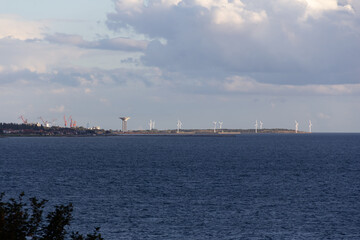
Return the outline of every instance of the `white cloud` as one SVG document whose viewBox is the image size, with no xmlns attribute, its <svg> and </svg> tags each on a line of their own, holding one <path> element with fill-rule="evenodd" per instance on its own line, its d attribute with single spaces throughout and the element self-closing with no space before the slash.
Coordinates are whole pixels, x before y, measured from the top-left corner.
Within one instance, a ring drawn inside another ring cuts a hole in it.
<svg viewBox="0 0 360 240">
<path fill-rule="evenodd" d="M 306 19 L 310 16 L 314 18 L 318 18 L 321 17 L 324 12 L 333 11 L 346 11 L 351 13 L 355 12 L 350 4 L 344 5 L 346 6 L 341 6 L 338 4 L 338 0 L 297 0 L 300 2 L 306 5 L 306 11 L 304 15 L 304 19 Z"/>
<path fill-rule="evenodd" d="M 216 24 L 224 24 L 241 25 L 246 22 L 253 22 L 257 23 L 265 20 L 267 16 L 265 11 L 261 11 L 259 12 L 247 10 L 245 4 L 238 0 L 233 1 L 223 0 L 196 0 L 195 2 L 200 6 L 207 8 L 213 15 L 213 22 Z"/>
<path fill-rule="evenodd" d="M 92 49 L 80 48 L 76 46 L 66 45 L 68 44 L 62 45 L 54 43 L 49 43 L 42 41 L 23 41 L 15 39 L 6 39 L 0 39 L 0 73 L 14 76 L 14 73 L 26 72 L 27 71 L 32 72 L 35 77 L 35 73 L 48 74 L 58 79 L 63 72 L 57 73 L 53 71 L 60 69 L 73 69 L 77 68 L 86 69 L 97 69 L 101 68 L 110 69 L 119 69 L 127 64 L 120 61 L 131 57 L 136 62 L 141 53 L 129 54 L 122 52 L 98 49 Z M 4 80 L 8 81 L 11 79 L 6 80 L 4 77 L 0 82 Z M 111 81 L 108 79 L 104 79 L 104 81 Z M 95 84 L 95 80 L 90 81 Z M 28 77 L 32 74 L 28 73 Z M 79 82 L 85 83 L 83 80 Z"/>
<path fill-rule="evenodd" d="M 45 31 L 48 26 L 44 22 L 38 21 L 31 21 L 23 19 L 21 17 L 14 15 L 8 15 L 0 14 L 0 38 L 10 38 L 22 40 L 35 39 L 39 39 L 43 37 Z"/>
<path fill-rule="evenodd" d="M 177 5 L 183 1 L 181 0 L 161 0 L 161 1 L 163 4 L 171 6 L 172 5 Z"/>
<path fill-rule="evenodd" d="M 146 49 L 148 42 L 146 41 L 127 38 L 123 38 L 119 37 L 110 39 L 104 39 L 96 41 L 87 41 L 83 39 L 80 35 L 73 35 L 56 33 L 58 34 L 47 35 L 45 39 L 51 43 L 70 45 L 77 46 L 82 48 L 97 49 L 115 50 L 130 51 L 142 51 Z"/>
<path fill-rule="evenodd" d="M 73 47 L 66 47 L 48 44 L 42 42 L 24 41 L 13 39 L 6 39 L 0 39 L 0 52 L 2 53 L 0 56 L 0 63 L 3 67 L 3 71 L 13 71 L 28 70 L 32 72 L 44 73 L 49 71 L 55 66 L 66 66 L 71 64 L 74 60 L 78 59 L 83 55 L 84 51 Z"/>
<path fill-rule="evenodd" d="M 91 78 L 93 77 L 90 76 L 89 78 L 83 77 L 76 77 L 77 80 L 81 86 L 85 86 L 96 85 L 97 83 L 97 81 L 93 81 Z M 87 92 L 90 92 L 90 88 L 89 91 Z"/>
<path fill-rule="evenodd" d="M 141 13 L 142 11 L 143 6 L 144 8 L 143 0 L 125 0 L 121 1 L 114 1 L 116 2 L 115 4 L 117 11 L 121 12 L 124 14 L 131 16 L 137 13 Z"/>
</svg>

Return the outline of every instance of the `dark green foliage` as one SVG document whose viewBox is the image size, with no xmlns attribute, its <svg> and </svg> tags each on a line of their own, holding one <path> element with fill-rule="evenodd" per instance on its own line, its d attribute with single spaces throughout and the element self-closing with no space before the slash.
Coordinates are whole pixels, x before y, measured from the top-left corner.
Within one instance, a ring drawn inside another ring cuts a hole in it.
<svg viewBox="0 0 360 240">
<path fill-rule="evenodd" d="M 40 238 L 42 234 L 40 230 L 40 229 L 42 226 L 42 218 L 43 210 L 44 206 L 47 201 L 45 200 L 39 201 L 35 198 L 30 198 L 32 213 L 32 214 L 29 220 L 29 230 L 28 235 L 33 237 L 34 240 Z"/>
<path fill-rule="evenodd" d="M 42 130 L 45 128 L 42 126 L 38 126 L 34 124 L 26 124 L 8 123 L 0 123 L 0 130 L 7 129 L 18 130 L 29 129 L 38 130 Z"/>
<path fill-rule="evenodd" d="M 47 214 L 46 219 L 43 218 L 43 210 L 47 201 L 43 200 L 40 201 L 35 198 L 29 198 L 30 206 L 23 201 L 24 193 L 21 193 L 17 199 L 12 198 L 5 202 L 3 201 L 4 193 L 0 193 L 0 240 L 63 240 L 67 239 L 78 240 L 104 240 L 99 232 L 99 228 L 96 228 L 92 234 L 87 234 L 86 237 L 78 233 L 79 232 L 69 234 L 66 230 L 69 225 L 72 218 L 72 214 L 73 208 L 72 204 L 55 206 L 55 210 Z"/>
<path fill-rule="evenodd" d="M 70 224 L 71 217 L 71 213 L 73 210 L 72 204 L 68 204 L 70 205 L 64 206 L 65 205 L 55 206 L 55 210 L 54 212 L 50 212 L 47 216 L 48 225 L 44 227 L 44 235 L 43 240 L 63 240 L 65 237 L 66 232 L 65 227 L 66 226 Z"/>
<path fill-rule="evenodd" d="M 28 124 L 4 123 L 0 123 L 0 136 L 49 136 L 80 135 L 91 136 L 98 133 L 97 131 L 80 127 L 72 128 L 68 128 L 56 126 L 49 127 L 39 126 L 30 123 Z M 106 134 L 111 134 L 111 131 L 107 131 Z"/>
<path fill-rule="evenodd" d="M 70 239 L 75 240 L 104 240 L 104 238 L 102 238 L 100 233 L 99 232 L 100 228 L 95 228 L 94 233 L 90 234 L 86 234 L 88 235 L 85 237 L 84 236 L 79 234 L 78 232 L 74 233 L 73 232 L 71 236 L 72 238 Z"/>
<path fill-rule="evenodd" d="M 7 203 L 3 203 L 2 201 L 4 194 L 3 192 L 0 196 L 0 239 L 6 239 L 10 240 L 25 239 L 27 235 L 29 226 L 28 219 L 29 215 L 27 209 L 24 209 L 25 204 L 22 201 L 24 194 L 20 194 L 18 200 L 11 198 Z"/>
</svg>

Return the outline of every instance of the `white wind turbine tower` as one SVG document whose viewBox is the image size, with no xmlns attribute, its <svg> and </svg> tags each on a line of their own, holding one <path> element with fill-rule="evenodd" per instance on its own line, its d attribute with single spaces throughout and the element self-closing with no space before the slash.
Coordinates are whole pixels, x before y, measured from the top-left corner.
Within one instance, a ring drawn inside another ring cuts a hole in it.
<svg viewBox="0 0 360 240">
<path fill-rule="evenodd" d="M 263 123 L 264 122 L 260 121 L 260 129 L 263 129 Z"/>
<path fill-rule="evenodd" d="M 219 128 L 221 132 L 222 128 L 223 122 L 219 122 L 221 121 L 217 122 L 219 123 Z"/>
<path fill-rule="evenodd" d="M 149 122 L 149 126 L 150 132 L 153 128 L 153 121 L 151 119 Z"/>
<path fill-rule="evenodd" d="M 182 122 L 179 120 L 178 119 L 177 126 L 177 133 L 179 133 L 182 126 Z"/>
<path fill-rule="evenodd" d="M 310 119 L 309 121 L 309 131 L 311 134 L 312 130 L 312 123 Z"/>
<path fill-rule="evenodd" d="M 295 133 L 298 133 L 298 130 L 299 124 L 295 119 Z"/>
<path fill-rule="evenodd" d="M 216 129 L 217 123 L 216 121 L 213 122 L 214 126 L 214 133 L 216 133 Z"/>
<path fill-rule="evenodd" d="M 254 126 L 255 126 L 255 133 L 257 133 L 258 127 L 258 121 L 256 119 L 256 122 Z"/>
</svg>

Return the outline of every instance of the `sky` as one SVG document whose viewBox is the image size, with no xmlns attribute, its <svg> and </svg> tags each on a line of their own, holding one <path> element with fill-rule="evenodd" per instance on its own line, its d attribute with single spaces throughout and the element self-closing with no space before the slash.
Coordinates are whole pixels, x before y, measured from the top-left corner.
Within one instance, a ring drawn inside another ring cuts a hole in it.
<svg viewBox="0 0 360 240">
<path fill-rule="evenodd" d="M 156 121 L 156 129 L 176 129 L 177 120 L 181 120 L 185 129 L 198 128 L 204 129 L 213 128 L 213 121 L 223 121 L 223 128 L 253 129 L 256 120 L 264 122 L 264 128 L 295 128 L 295 120 L 299 122 L 299 130 L 307 131 L 311 119 L 313 132 L 360 132 L 360 1 L 356 0 L 79 0 L 75 1 L 31 0 L 0 0 L 0 122 L 11 122 L 22 123 L 18 116 L 23 115 L 30 122 L 38 122 L 40 117 L 57 125 L 64 125 L 63 118 L 71 116 L 79 126 L 99 126 L 105 129 L 121 129 L 120 116 L 129 116 L 128 129 L 149 129 L 149 119 Z"/>
</svg>

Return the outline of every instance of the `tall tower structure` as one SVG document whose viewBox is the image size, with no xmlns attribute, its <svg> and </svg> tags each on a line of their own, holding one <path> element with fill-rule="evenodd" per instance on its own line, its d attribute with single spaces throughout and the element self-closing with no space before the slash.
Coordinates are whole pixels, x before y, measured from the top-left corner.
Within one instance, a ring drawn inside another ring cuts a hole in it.
<svg viewBox="0 0 360 240">
<path fill-rule="evenodd" d="M 178 119 L 177 126 L 177 133 L 180 133 L 180 129 L 182 128 L 182 122 L 179 120 Z"/>
<path fill-rule="evenodd" d="M 129 117 L 120 117 L 118 118 L 122 120 L 122 132 L 126 132 L 127 130 L 127 121 L 131 118 Z"/>
<path fill-rule="evenodd" d="M 217 122 L 215 121 L 213 122 L 214 126 L 214 130 L 213 128 L 214 133 L 216 133 Z"/>
</svg>

